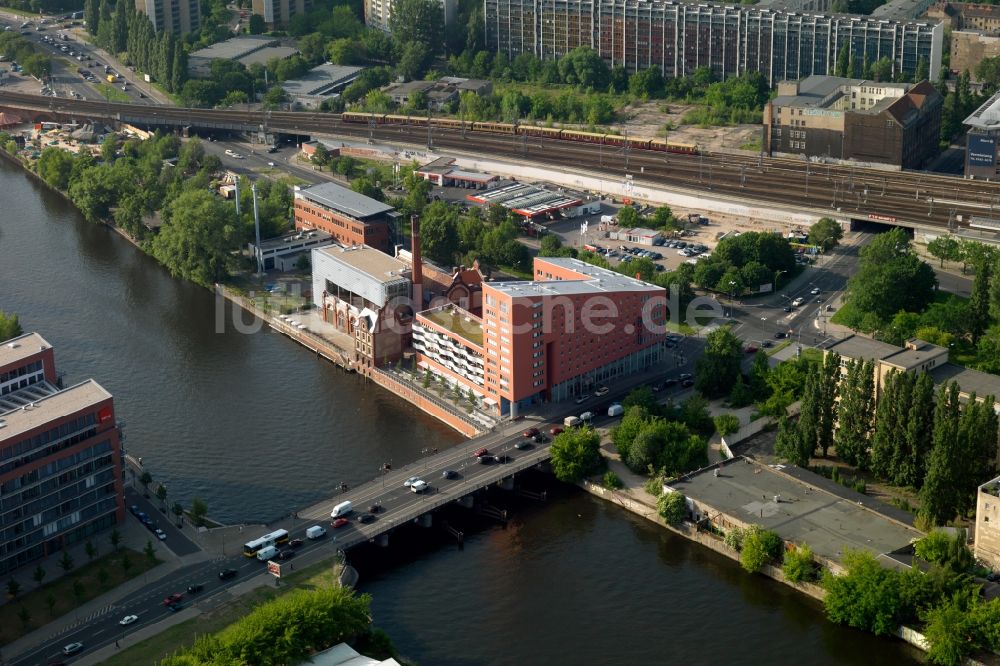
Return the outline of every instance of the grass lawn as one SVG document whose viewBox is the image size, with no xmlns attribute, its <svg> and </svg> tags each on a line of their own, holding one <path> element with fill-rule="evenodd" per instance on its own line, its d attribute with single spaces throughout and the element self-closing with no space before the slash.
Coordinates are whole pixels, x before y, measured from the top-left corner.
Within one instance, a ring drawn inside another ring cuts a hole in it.
<svg viewBox="0 0 1000 666">
<path fill-rule="evenodd" d="M 41 15 L 36 13 L 16 8 L 10 7 L 2 7 L 2 12 L 5 13 L 15 14 L 29 18 L 41 18 Z"/>
<path fill-rule="evenodd" d="M 776 354 L 780 351 L 792 344 L 792 340 L 787 339 L 782 342 L 776 346 L 770 349 L 766 352 L 768 356 L 772 356 Z"/>
<path fill-rule="evenodd" d="M 685 322 L 680 322 L 668 321 L 666 324 L 666 330 L 670 332 L 677 333 L 684 335 L 694 335 L 697 333 L 698 329 Z"/>
<path fill-rule="evenodd" d="M 123 548 L 118 554 L 110 553 L 80 567 L 69 574 L 35 589 L 25 591 L 14 601 L 0 606 L 0 643 L 9 643 L 53 620 L 74 610 L 80 605 L 127 581 L 140 575 L 160 563 L 160 560 L 150 561 L 146 554 Z M 26 627 L 20 616 L 22 607 L 31 615 Z M 82 585 L 82 594 L 77 598 L 73 592 L 76 580 Z M 126 574 L 121 564 L 122 557 L 127 557 L 131 565 Z M 107 578 L 102 586 L 100 572 L 106 570 Z M 48 603 L 51 594 L 53 605 L 50 611 Z"/>
<path fill-rule="evenodd" d="M 95 84 L 102 97 L 110 101 L 127 103 L 131 100 L 123 91 L 108 84 L 99 82 Z"/>
<path fill-rule="evenodd" d="M 106 666 L 131 666 L 135 664 L 155 664 L 165 657 L 185 647 L 191 646 L 199 636 L 220 631 L 247 614 L 260 604 L 297 589 L 318 589 L 336 586 L 340 566 L 332 567 L 329 560 L 282 577 L 281 587 L 263 587 L 234 599 L 203 613 L 197 617 L 173 626 L 154 636 L 128 648 L 102 663 Z"/>
</svg>

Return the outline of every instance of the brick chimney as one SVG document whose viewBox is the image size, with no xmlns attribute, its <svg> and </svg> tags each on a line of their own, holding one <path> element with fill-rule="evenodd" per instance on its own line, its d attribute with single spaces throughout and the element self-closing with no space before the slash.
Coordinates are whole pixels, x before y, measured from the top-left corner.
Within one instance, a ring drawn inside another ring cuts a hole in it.
<svg viewBox="0 0 1000 666">
<path fill-rule="evenodd" d="M 412 296 L 414 307 L 414 311 L 418 312 L 423 310 L 422 262 L 421 255 L 420 236 L 419 232 L 420 228 L 419 219 L 419 215 L 411 215 L 411 248 L 412 264 L 411 268 Z"/>
</svg>

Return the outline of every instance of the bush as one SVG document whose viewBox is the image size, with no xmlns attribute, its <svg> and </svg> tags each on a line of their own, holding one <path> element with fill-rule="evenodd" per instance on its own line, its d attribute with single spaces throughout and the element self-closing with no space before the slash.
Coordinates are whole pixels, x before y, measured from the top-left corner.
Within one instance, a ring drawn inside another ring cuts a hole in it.
<svg viewBox="0 0 1000 666">
<path fill-rule="evenodd" d="M 657 507 L 659 515 L 670 525 L 677 525 L 684 521 L 687 514 L 687 505 L 686 498 L 682 493 L 674 491 L 675 492 L 665 492 L 657 499 Z"/>
<path fill-rule="evenodd" d="M 738 552 L 743 548 L 743 541 L 746 533 L 745 529 L 737 526 L 732 528 L 725 534 L 724 543 L 729 547 Z"/>
<path fill-rule="evenodd" d="M 714 418 L 715 428 L 720 435 L 725 436 L 738 431 L 740 427 L 740 422 L 737 416 L 730 414 L 722 414 Z"/>
<path fill-rule="evenodd" d="M 807 545 L 803 545 L 786 551 L 784 557 L 782 569 L 786 579 L 791 582 L 796 583 L 816 580 L 816 570 L 811 548 Z"/>
<path fill-rule="evenodd" d="M 590 475 L 601 471 L 606 463 L 600 453 L 600 436 L 590 427 L 579 427 L 570 429 L 556 436 L 550 448 L 553 471 L 558 479 L 564 482 L 576 482 Z"/>
<path fill-rule="evenodd" d="M 776 560 L 781 554 L 783 546 L 783 542 L 780 536 L 772 531 L 765 530 L 758 525 L 753 525 L 747 529 L 743 539 L 740 562 L 743 568 L 751 574 L 760 571 L 764 565 Z"/>
<path fill-rule="evenodd" d="M 624 484 L 614 471 L 607 471 L 603 477 L 603 484 L 606 488 L 614 490 L 622 488 Z"/>
</svg>

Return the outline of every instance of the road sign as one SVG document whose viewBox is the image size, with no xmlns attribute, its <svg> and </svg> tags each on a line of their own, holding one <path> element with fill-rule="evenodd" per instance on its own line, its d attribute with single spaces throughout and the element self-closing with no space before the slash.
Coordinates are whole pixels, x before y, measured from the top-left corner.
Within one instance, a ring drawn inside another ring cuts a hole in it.
<svg viewBox="0 0 1000 666">
<path fill-rule="evenodd" d="M 281 578 L 281 563 L 269 560 L 267 563 L 268 572 L 277 578 Z"/>
</svg>

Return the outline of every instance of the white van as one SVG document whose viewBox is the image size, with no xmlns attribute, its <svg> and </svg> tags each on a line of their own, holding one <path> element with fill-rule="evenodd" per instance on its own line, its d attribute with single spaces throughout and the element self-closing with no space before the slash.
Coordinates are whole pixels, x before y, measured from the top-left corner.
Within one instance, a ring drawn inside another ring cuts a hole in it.
<svg viewBox="0 0 1000 666">
<path fill-rule="evenodd" d="M 609 417 L 615 417 L 623 415 L 624 410 L 623 406 L 619 403 L 615 403 L 610 406 L 607 413 Z"/>
<path fill-rule="evenodd" d="M 336 505 L 331 512 L 331 518 L 338 518 L 343 517 L 351 513 L 353 510 L 352 502 L 348 501 L 344 501 Z"/>
<path fill-rule="evenodd" d="M 579 418 L 575 416 L 567 416 L 564 420 L 564 427 L 573 427 L 579 425 L 581 422 Z"/>
<path fill-rule="evenodd" d="M 593 420 L 594 416 L 592 412 L 588 411 L 581 414 L 579 418 L 580 422 L 588 423 Z"/>
<path fill-rule="evenodd" d="M 326 530 L 321 526 L 317 525 L 311 527 L 306 530 L 306 537 L 311 540 L 315 540 L 324 537 L 326 534 Z"/>
<path fill-rule="evenodd" d="M 258 560 L 263 561 L 267 561 L 278 555 L 279 550 L 274 546 L 269 546 L 264 548 L 257 552 L 256 556 Z"/>
</svg>

